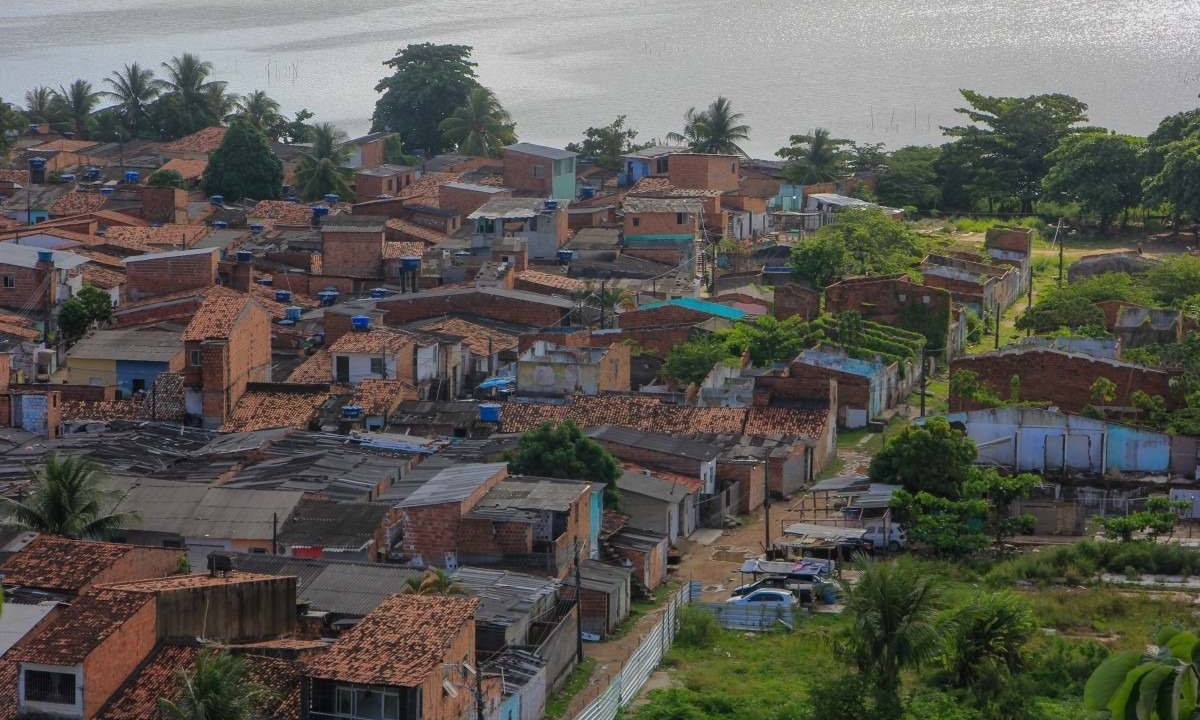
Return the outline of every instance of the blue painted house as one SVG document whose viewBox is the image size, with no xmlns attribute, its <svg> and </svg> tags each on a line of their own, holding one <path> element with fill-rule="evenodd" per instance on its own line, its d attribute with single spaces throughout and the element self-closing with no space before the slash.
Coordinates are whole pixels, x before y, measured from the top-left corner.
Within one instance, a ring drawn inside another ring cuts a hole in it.
<svg viewBox="0 0 1200 720">
<path fill-rule="evenodd" d="M 686 152 L 686 148 L 663 146 L 653 146 L 623 156 L 624 165 L 618 179 L 622 187 L 633 185 L 645 177 L 656 175 L 666 175 L 669 170 L 669 155 L 680 152 Z"/>
<path fill-rule="evenodd" d="M 184 365 L 184 350 L 180 331 L 162 328 L 100 330 L 92 333 L 75 344 L 68 353 L 66 363 L 68 383 L 106 387 L 115 386 L 120 397 L 127 398 L 140 391 L 149 391 L 160 374 L 181 371 Z"/>
</svg>

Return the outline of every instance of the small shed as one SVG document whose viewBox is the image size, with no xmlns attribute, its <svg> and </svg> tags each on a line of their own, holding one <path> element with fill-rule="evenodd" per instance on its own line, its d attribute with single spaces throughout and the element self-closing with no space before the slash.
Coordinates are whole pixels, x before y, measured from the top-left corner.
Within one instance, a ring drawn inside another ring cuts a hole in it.
<svg viewBox="0 0 1200 720">
<path fill-rule="evenodd" d="M 629 615 L 631 598 L 632 568 L 619 566 L 593 560 L 585 560 L 580 565 L 581 605 L 581 626 L 586 638 L 589 634 L 598 640 L 611 635 Z"/>
</svg>

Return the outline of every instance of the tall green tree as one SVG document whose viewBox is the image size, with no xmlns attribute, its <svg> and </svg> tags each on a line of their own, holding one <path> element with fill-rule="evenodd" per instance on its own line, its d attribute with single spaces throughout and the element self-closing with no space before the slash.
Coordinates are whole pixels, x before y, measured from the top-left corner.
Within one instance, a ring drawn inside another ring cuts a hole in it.
<svg viewBox="0 0 1200 720">
<path fill-rule="evenodd" d="M 283 171 L 281 162 L 271 149 L 265 136 L 250 121 L 240 118 L 232 123 L 226 132 L 221 145 L 211 154 L 200 184 L 207 195 L 220 194 L 231 200 L 246 199 L 278 199 L 282 188 Z"/>
<path fill-rule="evenodd" d="M 26 121 L 22 112 L 16 107 L 0 98 L 0 156 L 6 156 L 9 149 L 13 143 L 13 139 L 21 130 Z"/>
<path fill-rule="evenodd" d="M 686 112 L 683 133 L 668 133 L 667 138 L 674 142 L 684 142 L 696 153 L 747 155 L 738 143 L 749 140 L 750 127 L 743 122 L 744 114 L 734 112 L 731 101 L 724 96 L 720 96 L 704 110 L 698 111 L 693 107 Z"/>
<path fill-rule="evenodd" d="M 111 90 L 104 91 L 102 95 L 116 102 L 117 112 L 126 138 L 137 137 L 148 131 L 150 124 L 150 109 L 161 92 L 151 69 L 141 67 L 137 62 L 125 65 L 121 71 L 115 71 L 103 81 Z"/>
<path fill-rule="evenodd" d="M 995 195 L 999 194 L 1019 200 L 1021 213 L 1031 213 L 1044 192 L 1042 183 L 1051 165 L 1047 157 L 1064 137 L 1080 129 L 1078 125 L 1087 121 L 1086 104 L 1072 97 L 1061 94 L 1047 94 L 1024 97 L 993 97 L 969 90 L 960 90 L 968 106 L 955 109 L 973 124 L 943 128 L 945 135 L 955 138 L 963 151 L 977 159 L 974 183 L 979 191 Z"/>
<path fill-rule="evenodd" d="M 923 424 L 907 426 L 891 437 L 870 463 L 869 475 L 876 482 L 900 485 L 910 492 L 927 492 L 940 497 L 955 499 L 961 496 L 962 488 L 977 453 L 975 442 L 959 429 L 952 427 L 944 417 L 929 417 Z"/>
<path fill-rule="evenodd" d="M 674 345 L 669 350 L 663 364 L 662 369 L 664 375 L 683 385 L 698 383 L 704 379 L 717 363 L 732 356 L 728 346 L 722 339 L 711 336 L 704 336 L 691 341 Z"/>
<path fill-rule="evenodd" d="M 817 128 L 809 134 L 789 136 L 789 146 L 776 151 L 778 156 L 789 162 L 784 172 L 787 178 L 793 182 L 802 185 L 830 182 L 846 176 L 851 153 L 846 150 L 854 144 L 849 140 L 834 138 L 826 128 Z"/>
<path fill-rule="evenodd" d="M 93 323 L 106 322 L 112 317 L 113 309 L 111 297 L 104 291 L 91 286 L 85 286 L 72 298 L 63 303 L 59 311 L 58 322 L 60 331 L 67 340 L 72 341 L 82 336 Z"/>
<path fill-rule="evenodd" d="M 589 481 L 604 486 L 606 506 L 615 507 L 619 499 L 616 483 L 622 472 L 619 464 L 615 457 L 594 440 L 584 435 L 578 426 L 568 420 L 558 424 L 546 423 L 522 436 L 517 449 L 504 453 L 510 472 L 515 473 Z"/>
<path fill-rule="evenodd" d="M 186 52 L 161 64 L 165 74 L 163 78 L 155 81 L 163 96 L 158 104 L 159 130 L 164 137 L 173 138 L 181 137 L 220 123 L 229 109 L 229 97 L 225 92 L 226 82 L 210 80 L 213 68 L 212 62 L 203 61 L 196 55 Z"/>
<path fill-rule="evenodd" d="M 464 104 L 453 111 L 439 126 L 446 142 L 462 154 L 479 157 L 502 157 L 502 147 L 516 142 L 515 124 L 491 91 L 479 85 L 470 91 Z"/>
<path fill-rule="evenodd" d="M 623 156 L 641 148 L 634 141 L 638 134 L 637 130 L 626 126 L 626 115 L 620 115 L 611 124 L 600 127 L 589 127 L 584 132 L 584 138 L 581 142 L 567 144 L 566 149 L 587 158 L 594 160 L 596 164 L 609 170 L 617 171 L 621 169 L 623 164 Z"/>
<path fill-rule="evenodd" d="M 470 61 L 472 47 L 464 45 L 444 45 L 422 43 L 408 45 L 383 64 L 393 72 L 377 84 L 375 90 L 382 95 L 376 103 L 372 121 L 372 131 L 399 132 L 411 150 L 424 152 L 427 157 L 450 148 L 439 125 L 458 108 L 466 104 L 470 91 L 479 86 L 474 69 L 476 64 Z"/>
<path fill-rule="evenodd" d="M 161 716 L 168 720 L 267 720 L 279 699 L 275 693 L 251 678 L 242 659 L 226 650 L 202 649 L 191 671 L 181 670 L 179 674 L 180 696 L 178 700 L 158 699 Z"/>
<path fill-rule="evenodd" d="M 1048 197 L 1055 200 L 1078 203 L 1083 211 L 1098 218 L 1100 231 L 1106 232 L 1115 217 L 1139 203 L 1141 195 L 1143 161 L 1141 155 L 1146 142 L 1143 138 L 1104 132 L 1085 132 L 1066 135 L 1046 158 L 1051 164 L 1043 182 Z"/>
<path fill-rule="evenodd" d="M 5 506 L 17 524 L 30 530 L 72 538 L 103 538 L 126 525 L 134 516 L 127 514 L 111 514 L 107 509 L 113 504 L 102 484 L 102 473 L 91 461 L 75 456 L 61 457 L 50 453 L 45 459 L 45 464 L 35 477 L 30 494 L 20 502 L 7 498 L 0 498 L 0 505 Z"/>
<path fill-rule="evenodd" d="M 231 121 L 236 117 L 244 117 L 270 137 L 278 140 L 278 135 L 274 134 L 279 125 L 281 119 L 279 103 L 262 90 L 258 90 L 239 97 L 236 101 L 234 115 L 226 119 Z"/>
<path fill-rule="evenodd" d="M 82 79 L 76 79 L 68 87 L 61 87 L 56 91 L 56 95 L 72 122 L 75 135 L 79 138 L 86 138 L 89 133 L 89 123 L 93 111 L 101 100 L 101 93 L 95 91 L 91 83 Z"/>
<path fill-rule="evenodd" d="M 301 156 L 296 172 L 296 189 L 300 197 L 307 201 L 319 200 L 326 194 L 333 193 L 343 197 L 351 196 L 350 183 L 353 174 L 345 166 L 349 159 L 349 153 L 345 145 L 346 135 L 330 123 L 318 123 L 312 127 L 310 132 L 311 150 Z"/>
<path fill-rule="evenodd" d="M 850 275 L 902 273 L 919 261 L 924 252 L 925 240 L 902 223 L 892 220 L 877 208 L 847 208 L 837 214 L 834 222 L 823 227 L 794 249 L 792 255 L 792 267 L 797 276 L 810 282 L 815 287 L 824 287 L 837 278 Z"/>
<path fill-rule="evenodd" d="M 933 147 L 907 146 L 898 149 L 886 157 L 879 177 L 876 194 L 880 203 L 893 207 L 914 207 L 925 212 L 940 206 L 941 195 L 936 164 L 941 154 L 939 149 Z"/>
<path fill-rule="evenodd" d="M 860 564 L 860 576 L 856 583 L 842 582 L 845 612 L 850 619 L 849 626 L 838 639 L 836 647 L 839 653 L 875 684 L 876 689 L 891 702 L 884 703 L 893 718 L 899 715 L 901 674 L 904 670 L 918 667 L 934 659 L 940 647 L 936 616 L 940 605 L 941 589 L 934 576 L 920 570 L 909 560 L 883 561 L 863 559 Z"/>
<path fill-rule="evenodd" d="M 25 92 L 25 113 L 30 123 L 46 123 L 52 125 L 59 125 L 68 119 L 68 110 L 57 93 L 51 87 L 39 86 Z"/>
<path fill-rule="evenodd" d="M 431 595 L 461 595 L 466 593 L 463 587 L 455 581 L 453 577 L 440 568 L 432 568 L 425 571 L 421 576 L 413 577 L 406 579 L 406 592 L 414 594 Z"/>
<path fill-rule="evenodd" d="M 1186 217 L 1197 223 L 1194 228 L 1195 236 L 1200 240 L 1200 135 L 1169 143 L 1158 150 L 1161 155 L 1162 165 L 1160 170 L 1146 178 L 1143 187 L 1147 200 L 1154 203 L 1166 203 L 1170 205 L 1176 218 Z"/>
</svg>

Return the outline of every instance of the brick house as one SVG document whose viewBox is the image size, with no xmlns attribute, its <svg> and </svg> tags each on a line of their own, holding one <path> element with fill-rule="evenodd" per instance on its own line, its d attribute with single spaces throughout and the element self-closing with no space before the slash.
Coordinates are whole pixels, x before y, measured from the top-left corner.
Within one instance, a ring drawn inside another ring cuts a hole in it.
<svg viewBox="0 0 1200 720">
<path fill-rule="evenodd" d="M 323 220 L 320 231 L 324 274 L 359 279 L 382 279 L 386 222 L 386 218 L 381 216 L 340 214 Z"/>
<path fill-rule="evenodd" d="M 624 252 L 632 256 L 672 265 L 686 264 L 690 266 L 694 259 L 694 244 L 701 231 L 704 213 L 702 204 L 697 199 L 680 198 L 626 197 L 622 203 Z"/>
<path fill-rule="evenodd" d="M 617 486 L 620 491 L 620 510 L 629 517 L 628 527 L 665 535 L 671 545 L 690 536 L 697 528 L 699 482 L 685 477 L 655 472 L 640 468 L 627 468 L 617 480 Z"/>
<path fill-rule="evenodd" d="M 186 413 L 199 418 L 205 427 L 219 427 L 226 421 L 250 382 L 271 382 L 271 319 L 267 310 L 249 295 L 219 287 L 209 291 L 183 334 L 186 364 L 184 379 Z"/>
<path fill-rule="evenodd" d="M 384 164 L 384 159 L 386 143 L 391 134 L 386 132 L 375 132 L 349 140 L 342 146 L 348 153 L 349 157 L 344 166 L 354 170 L 375 168 Z"/>
<path fill-rule="evenodd" d="M 340 336 L 329 348 L 332 358 L 332 382 L 355 385 L 365 379 L 399 379 L 418 387 L 425 385 L 439 377 L 440 357 L 439 346 L 436 340 L 410 333 L 386 328 L 375 328 L 363 330 L 353 330 Z"/>
<path fill-rule="evenodd" d="M 460 216 L 465 217 L 484 205 L 493 198 L 512 198 L 513 192 L 509 188 L 463 182 L 448 182 L 441 184 L 438 188 L 438 204 L 441 208 L 453 211 Z"/>
<path fill-rule="evenodd" d="M 185 224 L 188 220 L 188 192 L 182 189 L 169 187 L 158 188 L 146 186 L 141 188 L 142 210 L 142 216 L 148 221 L 153 223 L 176 224 Z"/>
<path fill-rule="evenodd" d="M 527 258 L 548 260 L 555 259 L 558 251 L 567 241 L 569 233 L 569 222 L 564 202 L 526 197 L 515 198 L 493 197 L 466 217 L 473 223 L 471 242 L 473 248 L 484 249 L 494 249 L 514 239 L 524 242 Z"/>
<path fill-rule="evenodd" d="M 302 716 L 307 720 L 354 720 L 360 718 L 421 718 L 425 720 L 459 720 L 474 713 L 474 673 L 478 671 L 475 652 L 475 613 L 480 601 L 474 598 L 397 594 L 384 601 L 322 654 L 311 661 L 305 669 Z M 485 704 L 496 705 L 495 693 L 487 693 Z"/>
<path fill-rule="evenodd" d="M 721 449 L 706 442 L 661 433 L 643 432 L 603 424 L 587 434 L 621 460 L 658 470 L 676 474 L 696 480 L 705 494 L 716 493 L 717 458 Z"/>
<path fill-rule="evenodd" d="M 806 322 L 816 318 L 820 314 L 821 304 L 821 293 L 808 287 L 794 283 L 777 284 L 774 289 L 774 314 L 776 318 L 781 320 L 798 315 Z"/>
<path fill-rule="evenodd" d="M 49 308 L 56 308 L 81 290 L 83 286 L 82 272 L 75 272 L 90 262 L 88 258 L 68 251 L 51 251 L 6 242 L 0 244 L 0 308 L 26 312 L 44 312 Z"/>
<path fill-rule="evenodd" d="M 678 188 L 729 191 L 739 190 L 740 174 L 740 159 L 737 155 L 707 154 L 681 152 L 670 155 L 666 174 L 672 184 Z"/>
<path fill-rule="evenodd" d="M 0 572 L 6 592 L 10 600 L 27 592 L 67 596 L 77 596 L 99 585 L 160 577 L 175 572 L 185 555 L 184 550 L 106 542 L 84 541 L 49 535 L 39 535 L 26 546 L 0 564 Z"/>
<path fill-rule="evenodd" d="M 1023 285 L 1021 272 L 1015 267 L 1005 264 L 993 264 L 982 256 L 971 253 L 957 253 L 952 255 L 929 255 L 922 261 L 921 270 L 925 286 L 942 288 L 949 291 L 953 300 L 964 305 L 981 317 L 992 317 L 994 313 L 1008 308 L 1020 297 Z"/>
<path fill-rule="evenodd" d="M 355 176 L 355 202 L 365 202 L 377 199 L 387 199 L 382 196 L 395 196 L 412 186 L 420 176 L 420 170 L 414 167 L 383 164 L 378 166 L 359 170 Z"/>
<path fill-rule="evenodd" d="M 450 288 L 391 297 L 377 302 L 375 306 L 384 311 L 386 323 L 396 325 L 453 314 L 470 315 L 526 327 L 546 327 L 569 326 L 578 306 L 568 299 L 523 291 L 494 288 Z"/>
<path fill-rule="evenodd" d="M 504 172 L 504 185 L 514 190 L 516 194 L 522 194 L 543 198 L 552 198 L 570 201 L 576 197 L 576 154 L 565 150 L 522 142 L 503 148 Z"/>
<path fill-rule="evenodd" d="M 1181 401 L 1171 387 L 1176 373 L 1109 359 L 1045 348 L 1014 347 L 955 359 L 951 364 L 951 375 L 960 370 L 968 370 L 977 374 L 981 385 L 1000 397 L 1009 398 L 1013 377 L 1018 378 L 1020 399 L 1024 401 L 1045 401 L 1067 413 L 1079 413 L 1087 406 L 1097 404 L 1092 397 L 1091 387 L 1101 376 L 1116 384 L 1115 397 L 1109 405 L 1128 407 L 1132 405 L 1131 396 L 1136 391 L 1162 396 L 1170 409 L 1179 407 Z M 977 402 L 951 394 L 950 410 L 973 410 L 981 407 Z"/>
<path fill-rule="evenodd" d="M 959 342 L 965 340 L 965 333 L 958 332 L 959 314 L 954 311 L 951 291 L 941 287 L 916 283 L 903 274 L 885 276 L 849 278 L 835 282 L 825 288 L 825 312 L 834 315 L 847 312 L 857 313 L 867 320 L 911 330 L 925 335 L 931 352 L 945 347 L 944 357 L 953 357 L 965 350 Z"/>
<path fill-rule="evenodd" d="M 127 298 L 135 300 L 192 289 L 204 289 L 217 285 L 218 248 L 197 248 L 132 256 L 125 259 L 126 282 L 125 293 Z"/>
<path fill-rule="evenodd" d="M 631 347 L 623 343 L 614 343 L 606 347 L 568 347 L 538 340 L 517 359 L 518 389 L 522 395 L 565 395 L 582 393 L 590 395 L 605 392 L 628 392 L 630 388 Z"/>
</svg>

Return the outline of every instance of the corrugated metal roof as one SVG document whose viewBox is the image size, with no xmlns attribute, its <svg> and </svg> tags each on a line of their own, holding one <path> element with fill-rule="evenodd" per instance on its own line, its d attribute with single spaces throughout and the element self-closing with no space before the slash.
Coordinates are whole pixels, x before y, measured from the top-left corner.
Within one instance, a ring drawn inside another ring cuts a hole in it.
<svg viewBox="0 0 1200 720">
<path fill-rule="evenodd" d="M 217 247 L 205 247 L 203 248 L 197 248 L 151 253 L 129 257 L 124 260 L 126 264 L 139 262 L 177 257 L 184 257 L 206 255 L 210 255 L 217 252 Z"/>
<path fill-rule="evenodd" d="M 134 512 L 139 517 L 130 523 L 130 529 L 176 534 L 188 538 L 268 540 L 272 537 L 274 517 L 283 522 L 304 496 L 302 492 L 213 487 L 177 482 L 162 482 L 154 484 L 140 484 L 131 488 L 116 505 L 115 511 L 119 513 Z"/>
<path fill-rule="evenodd" d="M 639 306 L 638 310 L 645 310 L 654 309 L 666 306 L 675 306 L 689 309 L 730 320 L 740 320 L 746 317 L 746 312 L 723 305 L 693 298 L 676 298 L 670 300 L 647 303 Z"/>
<path fill-rule="evenodd" d="M 620 427 L 604 425 L 590 430 L 587 434 L 595 439 L 694 459 L 701 461 L 715 460 L 721 450 L 710 444 L 683 437 L 659 433 L 642 432 Z"/>
<path fill-rule="evenodd" d="M 503 149 L 544 158 L 556 160 L 562 160 L 576 157 L 578 154 L 562 149 L 524 142 L 520 142 L 504 147 Z"/>
<path fill-rule="evenodd" d="M 682 485 L 654 475 L 633 471 L 625 471 L 617 480 L 617 487 L 621 491 L 653 498 L 668 502 L 680 502 L 690 493 L 687 488 Z"/>
<path fill-rule="evenodd" d="M 486 464 L 466 464 L 454 465 L 440 470 L 432 477 L 400 503 L 400 507 L 415 507 L 463 501 L 488 480 L 497 474 L 507 470 L 507 463 L 488 463 Z"/>
<path fill-rule="evenodd" d="M 473 510 L 478 511 L 489 507 L 506 508 L 535 511 L 550 511 L 567 512 L 574 501 L 587 491 L 589 483 L 564 480 L 517 477 L 501 481 L 482 498 Z"/>
<path fill-rule="evenodd" d="M 70 359 L 84 359 L 155 362 L 168 363 L 184 350 L 181 338 L 182 333 L 157 330 L 100 330 L 78 341 L 68 352 L 68 366 Z"/>
</svg>

